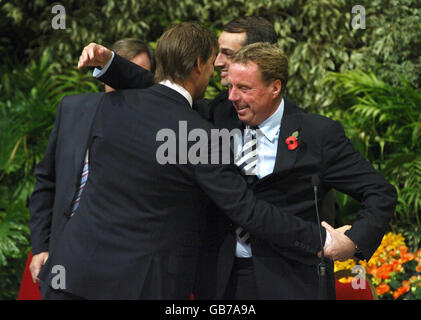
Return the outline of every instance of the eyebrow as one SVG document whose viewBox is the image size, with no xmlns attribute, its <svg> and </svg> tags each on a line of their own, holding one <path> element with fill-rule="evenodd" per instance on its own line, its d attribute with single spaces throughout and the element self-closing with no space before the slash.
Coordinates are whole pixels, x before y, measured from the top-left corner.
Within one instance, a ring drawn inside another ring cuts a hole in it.
<svg viewBox="0 0 421 320">
<path fill-rule="evenodd" d="M 226 48 L 221 48 L 220 47 L 219 52 L 226 54 L 233 54 L 234 52 L 233 50 Z"/>
</svg>

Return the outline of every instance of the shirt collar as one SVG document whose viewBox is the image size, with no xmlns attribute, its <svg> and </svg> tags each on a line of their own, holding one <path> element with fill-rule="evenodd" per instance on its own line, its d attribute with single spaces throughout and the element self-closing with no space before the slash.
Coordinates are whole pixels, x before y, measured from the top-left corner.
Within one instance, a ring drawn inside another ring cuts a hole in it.
<svg viewBox="0 0 421 320">
<path fill-rule="evenodd" d="M 273 141 L 278 133 L 280 128 L 283 115 L 284 111 L 284 101 L 283 97 L 280 103 L 280 104 L 272 115 L 264 121 L 258 126 L 261 131 L 269 141 L 273 143 Z"/>
<path fill-rule="evenodd" d="M 190 107 L 192 107 L 193 101 L 192 97 L 188 91 L 183 87 L 180 85 L 170 81 L 171 80 L 165 80 L 163 81 L 162 81 L 158 84 L 164 85 L 176 91 L 184 97 L 186 98 L 189 103 Z"/>
</svg>

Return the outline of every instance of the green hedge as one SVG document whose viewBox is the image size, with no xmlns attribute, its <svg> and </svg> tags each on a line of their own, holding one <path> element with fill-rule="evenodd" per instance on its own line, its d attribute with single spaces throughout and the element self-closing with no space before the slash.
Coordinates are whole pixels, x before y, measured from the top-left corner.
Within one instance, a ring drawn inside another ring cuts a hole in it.
<svg viewBox="0 0 421 320">
<path fill-rule="evenodd" d="M 107 0 L 99 1 L 69 0 L 61 2 L 66 10 L 66 30 L 55 30 L 50 26 L 54 14 L 50 12 L 54 4 L 44 0 L 32 1 L 16 0 L 1 7 L 0 11 L 7 19 L 1 19 L 0 27 L 3 31 L 0 44 L 0 59 L 8 59 L 9 52 L 17 51 L 18 57 L 24 60 L 39 57 L 45 49 L 54 49 L 54 59 L 64 67 L 75 65 L 83 47 L 92 41 L 107 45 L 123 37 L 141 37 L 153 43 L 171 23 L 196 19 L 217 32 L 231 19 L 244 15 L 260 15 L 272 22 L 280 38 L 279 44 L 290 58 L 290 84 L 288 90 L 289 96 L 305 107 L 314 110 L 327 107 L 332 101 L 331 90 L 323 81 L 329 71 L 341 72 L 356 68 L 369 72 L 373 72 L 381 79 L 395 85 L 400 83 L 397 75 L 401 74 L 418 89 L 421 84 L 421 11 L 418 0 L 363 0 L 356 3 L 345 0 L 326 0 L 314 1 L 292 0 L 196 0 Z M 366 29 L 355 30 L 350 26 L 353 18 L 352 7 L 357 4 L 363 5 L 366 10 Z"/>
</svg>

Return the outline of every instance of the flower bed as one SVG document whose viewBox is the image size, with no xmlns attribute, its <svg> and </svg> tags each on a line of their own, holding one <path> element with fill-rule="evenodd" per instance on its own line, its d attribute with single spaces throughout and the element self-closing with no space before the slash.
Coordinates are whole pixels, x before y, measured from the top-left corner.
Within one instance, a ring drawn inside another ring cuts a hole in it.
<svg viewBox="0 0 421 320">
<path fill-rule="evenodd" d="M 364 267 L 368 278 L 374 286 L 380 299 L 390 300 L 395 299 L 409 299 L 407 300 L 421 299 L 421 248 L 414 253 L 409 251 L 405 243 L 405 238 L 400 234 L 389 233 L 384 236 L 379 247 L 369 261 L 363 260 L 358 261 L 358 264 Z M 351 270 L 357 264 L 356 260 L 350 259 L 343 262 L 336 261 L 334 265 L 335 272 L 340 270 L 347 269 Z M 351 282 L 354 277 L 349 277 L 338 280 L 342 282 Z"/>
</svg>

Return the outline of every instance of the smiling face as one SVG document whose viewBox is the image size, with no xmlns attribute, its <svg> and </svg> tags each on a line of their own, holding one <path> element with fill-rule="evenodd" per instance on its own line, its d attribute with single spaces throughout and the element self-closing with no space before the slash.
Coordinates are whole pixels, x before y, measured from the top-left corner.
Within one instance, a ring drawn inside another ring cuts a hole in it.
<svg viewBox="0 0 421 320">
<path fill-rule="evenodd" d="M 282 98 L 280 94 L 281 88 L 281 80 L 276 80 L 266 84 L 263 80 L 258 65 L 251 61 L 244 63 L 230 63 L 227 79 L 229 83 L 229 98 L 237 112 L 238 118 L 244 123 L 251 126 L 255 126 L 259 125 L 273 114 L 279 105 Z"/>
<path fill-rule="evenodd" d="M 244 45 L 246 41 L 246 32 L 238 33 L 231 33 L 223 31 L 218 39 L 219 52 L 215 61 L 215 67 L 219 69 L 221 73 L 221 86 L 228 86 L 228 79 L 227 81 L 228 69 L 231 61 L 230 59 L 231 55 L 241 49 Z"/>
</svg>

